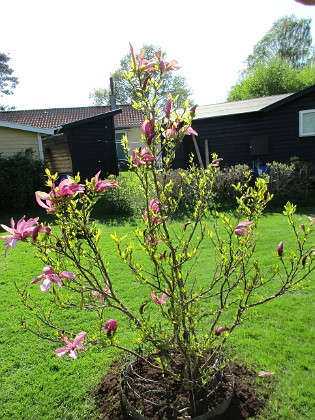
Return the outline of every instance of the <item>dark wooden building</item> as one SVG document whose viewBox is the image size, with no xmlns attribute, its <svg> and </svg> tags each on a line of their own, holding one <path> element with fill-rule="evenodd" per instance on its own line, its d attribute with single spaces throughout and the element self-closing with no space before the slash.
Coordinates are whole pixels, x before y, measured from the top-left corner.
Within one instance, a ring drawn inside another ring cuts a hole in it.
<svg viewBox="0 0 315 420">
<path fill-rule="evenodd" d="M 206 166 L 213 152 L 222 157 L 225 165 L 246 164 L 254 167 L 274 161 L 286 163 L 295 155 L 301 160 L 315 163 L 315 85 L 293 94 L 286 94 L 248 100 L 197 107 L 197 113 L 192 125 L 198 133 L 198 137 L 186 136 L 176 156 L 174 167 L 187 168 L 189 154 L 193 152 L 196 160 L 202 166 Z"/>
<path fill-rule="evenodd" d="M 80 171 L 81 181 L 93 177 L 100 169 L 102 178 L 110 174 L 118 175 L 118 166 L 115 139 L 114 115 L 121 113 L 121 109 L 112 111 L 62 125 L 56 130 L 54 135 L 43 141 L 44 154 L 47 161 L 48 166 L 52 172 L 75 175 Z"/>
</svg>

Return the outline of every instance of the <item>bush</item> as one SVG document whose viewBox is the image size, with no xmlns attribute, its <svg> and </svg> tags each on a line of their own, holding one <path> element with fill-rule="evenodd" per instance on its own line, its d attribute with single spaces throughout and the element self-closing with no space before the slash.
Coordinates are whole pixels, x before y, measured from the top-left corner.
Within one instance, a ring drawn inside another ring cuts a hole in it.
<svg viewBox="0 0 315 420">
<path fill-rule="evenodd" d="M 292 159 L 290 164 L 275 162 L 269 163 L 268 166 L 270 170 L 269 177 L 269 192 L 275 195 L 275 199 L 283 199 L 287 200 L 293 198 L 300 201 L 306 198 L 310 194 L 311 194 L 314 187 L 315 173 L 314 164 L 307 162 L 302 162 L 297 158 Z"/>
<path fill-rule="evenodd" d="M 28 149 L 9 157 L 7 157 L 0 155 L 0 188 L 1 194 L 0 209 L 25 209 L 34 203 L 35 199 L 34 195 L 34 191 L 43 189 L 45 185 L 45 162 L 35 159 L 34 158 L 32 149 Z"/>
<path fill-rule="evenodd" d="M 248 165 L 244 164 L 238 164 L 233 166 L 224 168 L 216 174 L 216 177 L 214 186 L 214 190 L 219 200 L 224 200 L 228 199 L 235 198 L 236 194 L 235 190 L 233 186 L 239 183 L 243 184 L 247 181 L 250 174 L 250 169 Z"/>
<path fill-rule="evenodd" d="M 246 182 L 250 176 L 250 168 L 246 165 L 239 165 L 224 168 L 216 173 L 213 186 L 210 185 L 214 180 L 208 180 L 209 184 L 207 188 L 212 190 L 213 193 L 209 199 L 217 198 L 216 200 L 224 201 L 234 199 L 236 195 L 233 185 Z M 188 185 L 183 182 L 183 177 L 187 176 L 188 170 L 177 169 L 179 170 L 173 170 L 165 174 L 160 174 L 159 181 L 165 183 L 172 182 L 172 190 L 171 195 L 173 199 L 177 200 L 181 194 L 182 196 L 180 204 L 181 208 L 184 208 L 188 210 L 194 209 L 197 200 L 196 189 L 196 184 L 198 181 L 198 175 L 196 172 L 196 178 Z M 199 169 L 200 173 L 201 173 L 208 170 Z"/>
<path fill-rule="evenodd" d="M 292 158 L 290 164 L 276 162 L 272 162 L 267 164 L 269 171 L 268 175 L 262 174 L 260 176 L 268 178 L 269 192 L 275 196 L 275 202 L 284 201 L 293 199 L 300 202 L 306 200 L 314 192 L 315 172 L 314 164 L 307 162 L 302 162 L 297 158 Z M 139 187 L 134 173 L 129 171 L 117 177 L 112 176 L 110 179 L 115 181 L 119 185 L 120 189 L 109 189 L 97 205 L 97 213 L 100 215 L 110 215 L 131 216 L 139 213 L 145 207 L 139 195 Z M 212 190 L 213 194 L 208 198 L 223 203 L 233 201 L 237 194 L 233 185 L 243 184 L 249 181 L 250 177 L 254 181 L 253 175 L 249 166 L 245 164 L 238 164 L 233 166 L 226 166 L 216 173 L 213 186 L 208 185 L 208 190 Z M 159 172 L 157 176 L 161 187 L 169 184 L 167 195 L 177 201 L 181 196 L 179 209 L 182 211 L 193 211 L 195 207 L 197 198 L 195 191 L 198 180 L 198 172 L 203 173 L 204 169 L 197 170 L 195 179 L 188 185 L 183 181 L 183 177 L 187 177 L 188 170 L 178 169 L 165 172 Z"/>
<path fill-rule="evenodd" d="M 119 186 L 119 188 L 109 188 L 106 192 L 94 207 L 94 216 L 102 217 L 106 215 L 115 216 L 115 215 L 122 216 L 132 216 L 139 213 L 144 208 L 144 204 L 139 194 L 139 187 L 137 183 L 137 179 L 132 171 L 128 171 L 118 176 L 110 175 L 107 180 L 116 182 Z"/>
</svg>

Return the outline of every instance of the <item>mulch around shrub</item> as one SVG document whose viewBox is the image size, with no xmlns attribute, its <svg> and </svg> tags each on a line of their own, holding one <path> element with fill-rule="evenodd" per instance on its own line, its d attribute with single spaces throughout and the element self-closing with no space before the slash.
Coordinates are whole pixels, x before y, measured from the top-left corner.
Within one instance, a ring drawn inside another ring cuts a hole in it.
<svg viewBox="0 0 315 420">
<path fill-rule="evenodd" d="M 237 363 L 233 362 L 226 367 L 230 375 L 232 372 L 234 379 L 234 393 L 228 410 L 223 414 L 213 417 L 218 420 L 241 420 L 255 417 L 264 407 L 268 399 L 271 380 L 270 378 L 258 378 L 257 373 Z M 120 388 L 120 376 L 124 363 L 121 359 L 114 362 L 109 372 L 102 380 L 94 393 L 95 402 L 102 419 L 119 420 L 126 420 L 132 418 L 124 413 L 121 406 Z M 189 418 L 184 416 L 167 416 L 163 410 L 159 411 L 145 411 L 146 407 L 140 407 L 141 411 L 145 418 L 158 420 L 167 419 L 171 420 Z M 214 399 L 217 401 L 227 398 L 231 393 L 231 388 L 223 385 L 218 387 Z M 127 395 L 131 404 L 135 403 L 132 399 L 132 395 Z M 176 396 L 180 399 L 181 395 Z M 164 405 L 161 401 L 161 407 Z M 151 371 L 150 375 L 154 375 Z"/>
</svg>

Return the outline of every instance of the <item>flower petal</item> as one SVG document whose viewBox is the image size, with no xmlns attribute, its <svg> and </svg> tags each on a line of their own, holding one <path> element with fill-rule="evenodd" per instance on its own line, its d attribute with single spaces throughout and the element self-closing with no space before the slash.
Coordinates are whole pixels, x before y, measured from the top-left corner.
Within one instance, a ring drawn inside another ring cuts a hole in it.
<svg viewBox="0 0 315 420">
<path fill-rule="evenodd" d="M 87 334 L 87 333 L 83 331 L 76 335 L 75 340 L 74 338 L 73 344 L 74 346 L 78 346 L 79 343 L 84 340 Z"/>
<path fill-rule="evenodd" d="M 57 350 L 56 348 L 55 354 L 56 356 L 61 357 L 66 354 L 69 350 L 69 348 L 58 348 Z"/>
</svg>

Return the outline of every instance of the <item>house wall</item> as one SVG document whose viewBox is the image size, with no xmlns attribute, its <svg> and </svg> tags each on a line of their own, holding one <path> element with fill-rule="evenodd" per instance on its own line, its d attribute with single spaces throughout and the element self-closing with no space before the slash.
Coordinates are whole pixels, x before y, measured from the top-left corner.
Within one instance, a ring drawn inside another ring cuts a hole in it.
<svg viewBox="0 0 315 420">
<path fill-rule="evenodd" d="M 288 163 L 292 156 L 298 156 L 301 160 L 315 163 L 315 136 L 299 137 L 299 111 L 309 109 L 315 109 L 315 93 L 311 93 L 268 111 L 211 118 L 193 121 L 192 127 L 198 132 L 197 142 L 205 165 L 205 139 L 208 139 L 209 153 L 217 153 L 225 165 L 246 164 L 253 167 L 258 163 L 263 164 L 274 161 Z M 191 136 L 186 136 L 181 150 L 177 155 L 176 167 L 187 167 L 188 152 L 194 151 Z"/>
<path fill-rule="evenodd" d="M 133 127 L 115 127 L 115 132 L 120 133 L 124 132 L 128 139 L 128 146 L 130 149 L 130 153 L 136 148 L 138 148 L 143 145 L 142 141 L 141 140 L 141 136 L 142 130 L 141 132 L 141 127 L 137 126 Z"/>
<path fill-rule="evenodd" d="M 81 179 L 92 178 L 98 171 L 102 171 L 101 176 L 104 177 L 109 174 L 118 174 L 118 168 L 113 121 L 112 117 L 110 117 L 74 126 L 64 130 L 68 137 L 71 156 L 73 173 L 81 172 Z"/>
<path fill-rule="evenodd" d="M 31 148 L 34 152 L 33 156 L 36 160 L 40 158 L 38 145 L 37 134 L 33 132 L 29 131 L 18 130 L 10 128 L 4 127 L 0 127 L 0 152 L 5 156 L 11 156 L 21 151 Z"/>
<path fill-rule="evenodd" d="M 131 151 L 142 146 L 143 148 L 143 144 L 141 140 L 141 136 L 142 130 L 141 132 L 141 127 L 132 127 L 127 129 L 127 134 L 129 146 Z"/>
<path fill-rule="evenodd" d="M 269 158 L 270 161 L 277 161 L 286 162 L 293 156 L 298 156 L 303 161 L 313 162 L 315 165 L 315 136 L 299 137 L 299 111 L 310 109 L 315 109 L 315 93 L 302 97 L 281 107 L 268 112 L 265 116 L 265 124 L 268 128 L 270 149 Z"/>
<path fill-rule="evenodd" d="M 240 114 L 240 115 L 200 120 L 193 121 L 193 128 L 198 132 L 197 143 L 205 166 L 205 139 L 208 139 L 208 144 L 210 159 L 212 153 L 216 153 L 219 157 L 223 158 L 223 163 L 230 166 L 239 163 L 245 163 L 251 166 L 256 157 L 250 155 L 250 142 L 253 135 L 260 135 L 265 134 L 265 126 L 263 121 L 256 120 L 253 115 L 247 116 Z M 184 140 L 186 149 L 196 154 L 191 137 L 187 135 Z"/>
</svg>

